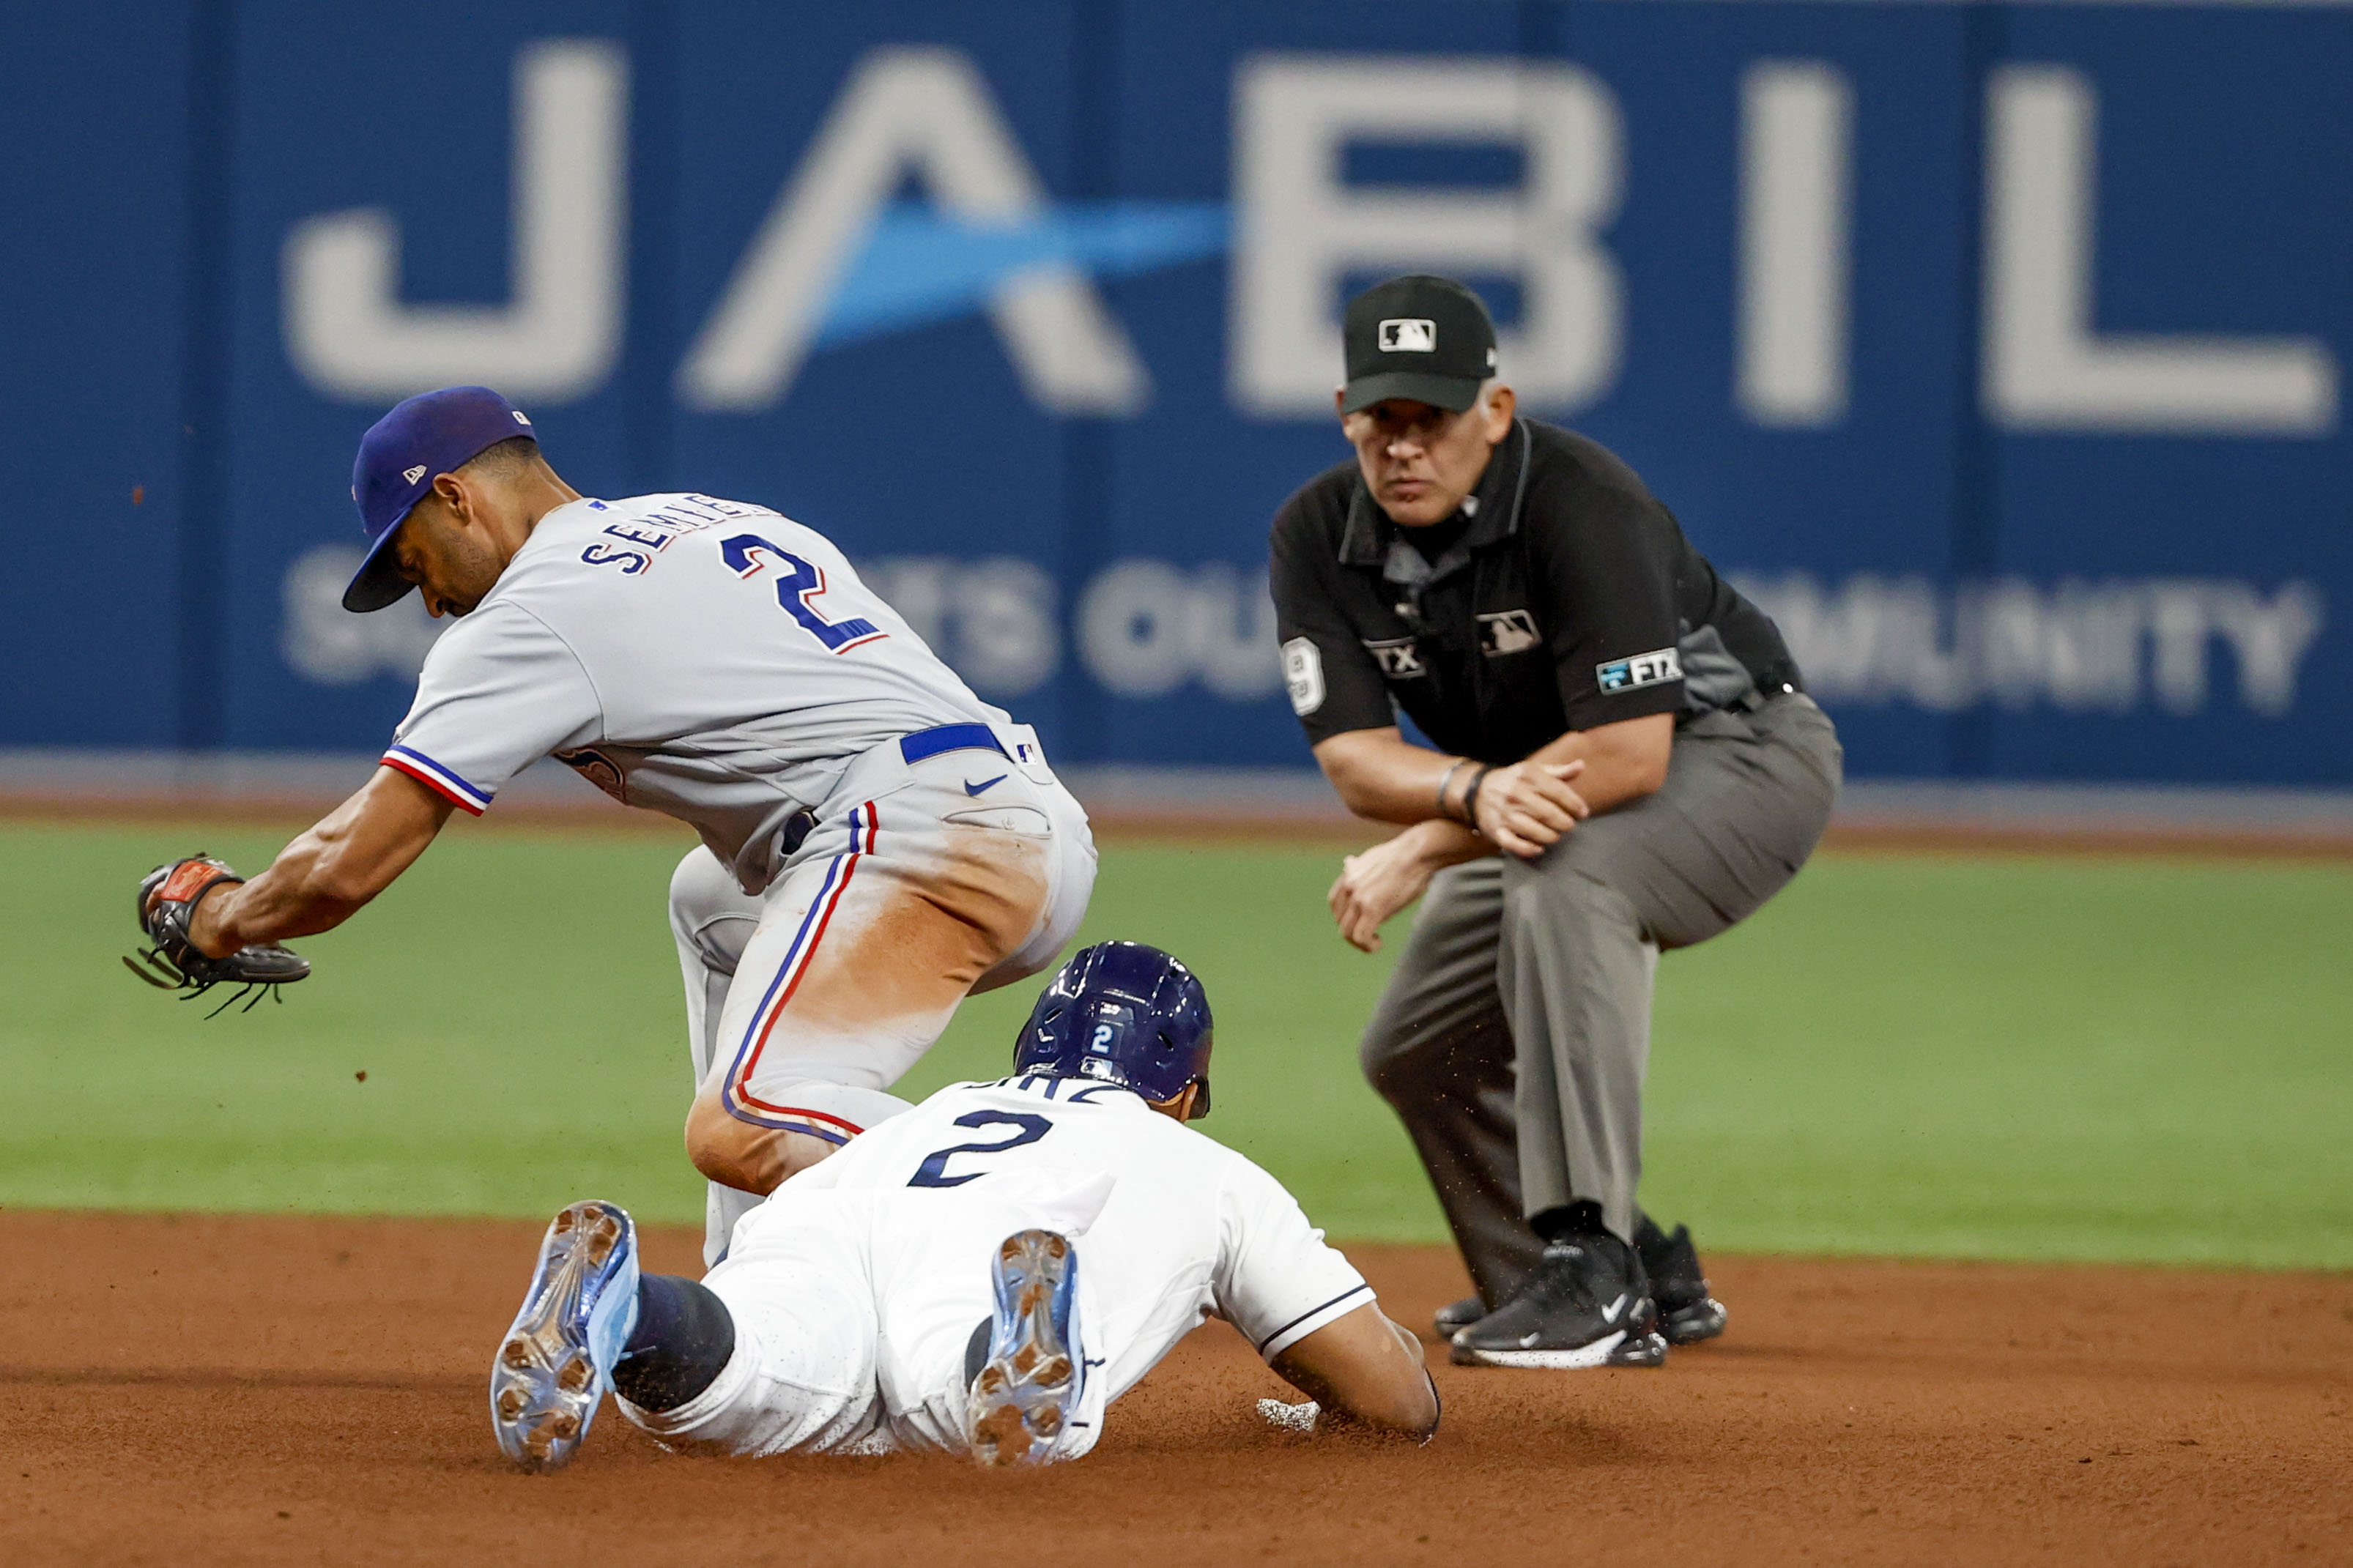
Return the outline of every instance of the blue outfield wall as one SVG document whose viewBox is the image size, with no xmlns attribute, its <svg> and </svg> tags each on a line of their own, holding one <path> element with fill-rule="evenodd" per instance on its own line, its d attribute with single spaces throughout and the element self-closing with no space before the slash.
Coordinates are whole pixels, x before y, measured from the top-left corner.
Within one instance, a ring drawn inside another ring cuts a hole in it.
<svg viewBox="0 0 2353 1568">
<path fill-rule="evenodd" d="M 1560 2 L 789 6 L 694 1 L 303 5 L 275 0 L 16 4 L 0 177 L 0 441 L 14 560 L 0 586 L 0 745 L 367 750 L 398 717 L 432 626 L 408 610 L 356 619 L 333 605 L 357 539 L 345 484 L 355 437 L 397 395 L 444 382 L 489 381 L 532 409 L 557 468 L 592 493 L 687 488 L 770 503 L 834 535 L 958 668 L 1075 762 L 1300 763 L 1305 753 L 1281 693 L 1262 576 L 1267 519 L 1293 487 L 1345 454 L 1330 414 L 1339 300 L 1356 284 L 1412 267 L 1472 277 L 1506 321 L 1505 368 L 1528 404 L 1617 447 L 1783 624 L 1863 775 L 2345 784 L 2353 774 L 2353 466 L 2343 383 L 2353 331 L 2353 11 L 2329 6 Z"/>
</svg>

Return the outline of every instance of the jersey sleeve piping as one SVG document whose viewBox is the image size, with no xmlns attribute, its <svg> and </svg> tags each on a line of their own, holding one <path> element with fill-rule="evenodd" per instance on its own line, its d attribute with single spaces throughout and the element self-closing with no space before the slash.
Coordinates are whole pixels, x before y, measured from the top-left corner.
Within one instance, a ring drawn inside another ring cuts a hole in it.
<svg viewBox="0 0 2353 1568">
<path fill-rule="evenodd" d="M 1295 1343 L 1356 1309 L 1375 1300 L 1375 1295 L 1369 1284 L 1360 1282 L 1348 1290 L 1295 1318 L 1276 1330 L 1261 1342 L 1258 1347 L 1260 1354 L 1270 1363 Z"/>
<path fill-rule="evenodd" d="M 380 760 L 383 764 L 408 775 L 470 815 L 482 816 L 492 797 L 450 769 L 415 749 L 396 744 L 388 749 Z"/>
<path fill-rule="evenodd" d="M 418 729 L 418 708 L 412 708 L 379 762 L 415 779 L 470 815 L 482 816 L 496 795 L 496 787 L 485 789 L 443 761 L 404 741 Z M 607 727 L 602 696 L 588 668 L 569 641 L 533 610 L 510 596 L 491 599 L 430 651 L 420 684 L 417 702 L 422 707 L 442 656 L 454 648 L 457 635 L 511 615 L 525 618 L 570 658 L 594 704 L 596 739 Z M 470 765 L 489 767 L 502 782 L 548 753 L 543 751 L 522 758 L 520 765 L 506 769 L 507 757 L 472 755 L 461 737 L 459 747 Z M 482 694 L 459 692 L 457 700 L 478 700 Z M 441 735 L 435 749 L 448 749 L 452 737 Z M 435 704 L 446 710 L 448 699 Z M 563 749 L 561 741 L 550 750 Z"/>
</svg>

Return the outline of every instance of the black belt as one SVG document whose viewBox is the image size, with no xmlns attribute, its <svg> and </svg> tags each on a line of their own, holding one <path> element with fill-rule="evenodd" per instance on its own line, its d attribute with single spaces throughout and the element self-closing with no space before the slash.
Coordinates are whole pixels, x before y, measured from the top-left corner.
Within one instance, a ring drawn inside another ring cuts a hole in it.
<svg viewBox="0 0 2353 1568">
<path fill-rule="evenodd" d="M 792 856 L 817 826 L 817 818 L 812 811 L 803 807 L 786 817 L 779 829 L 777 838 L 780 859 Z"/>
</svg>

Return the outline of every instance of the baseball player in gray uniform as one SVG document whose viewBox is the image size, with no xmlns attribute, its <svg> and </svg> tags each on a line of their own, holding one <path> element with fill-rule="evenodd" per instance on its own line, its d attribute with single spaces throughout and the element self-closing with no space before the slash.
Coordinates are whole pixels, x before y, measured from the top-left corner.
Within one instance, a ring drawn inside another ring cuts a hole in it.
<svg viewBox="0 0 2353 1568">
<path fill-rule="evenodd" d="M 977 699 L 819 534 L 765 507 L 684 493 L 610 500 L 581 497 L 542 458 L 527 416 L 492 390 L 459 386 L 407 399 L 371 428 L 359 447 L 353 490 L 373 546 L 343 601 L 353 612 L 377 611 L 419 587 L 432 614 L 461 617 L 430 649 L 413 705 L 369 783 L 247 882 L 216 863 L 185 861 L 149 880 L 142 914 L 168 957 L 167 926 L 196 967 L 341 924 L 417 858 L 454 811 L 481 814 L 506 781 L 551 753 L 621 801 L 679 817 L 702 837 L 672 879 L 670 910 L 684 974 L 696 1094 L 685 1132 L 691 1158 L 710 1181 L 708 1257 L 716 1262 L 733 1221 L 785 1179 L 907 1104 L 885 1092 L 936 1039 L 962 998 L 1047 968 L 1076 929 L 1092 889 L 1096 858 L 1083 811 L 1054 777 L 1033 731 Z"/>
</svg>

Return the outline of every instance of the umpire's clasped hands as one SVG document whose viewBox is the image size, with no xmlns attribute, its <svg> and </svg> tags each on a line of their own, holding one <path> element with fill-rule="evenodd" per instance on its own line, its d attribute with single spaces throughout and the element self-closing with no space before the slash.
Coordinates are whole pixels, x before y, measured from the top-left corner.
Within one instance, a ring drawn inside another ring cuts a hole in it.
<svg viewBox="0 0 2353 1568">
<path fill-rule="evenodd" d="M 1328 906 L 1345 940 L 1366 952 L 1380 950 L 1380 926 L 1421 896 L 1437 871 L 1503 849 L 1528 859 L 1539 856 L 1590 813 L 1590 806 L 1567 782 L 1585 771 L 1583 759 L 1560 763 L 1524 763 L 1489 769 L 1482 776 L 1473 808 L 1478 832 L 1451 819 L 1431 819 L 1407 827 L 1390 838 L 1343 861 L 1343 869 L 1327 894 Z"/>
<path fill-rule="evenodd" d="M 1494 768 L 1483 774 L 1475 801 L 1477 831 L 1500 848 L 1524 858 L 1536 858 L 1592 812 L 1588 804 L 1568 783 L 1585 770 L 1582 759 L 1558 763 L 1526 762 Z"/>
</svg>

